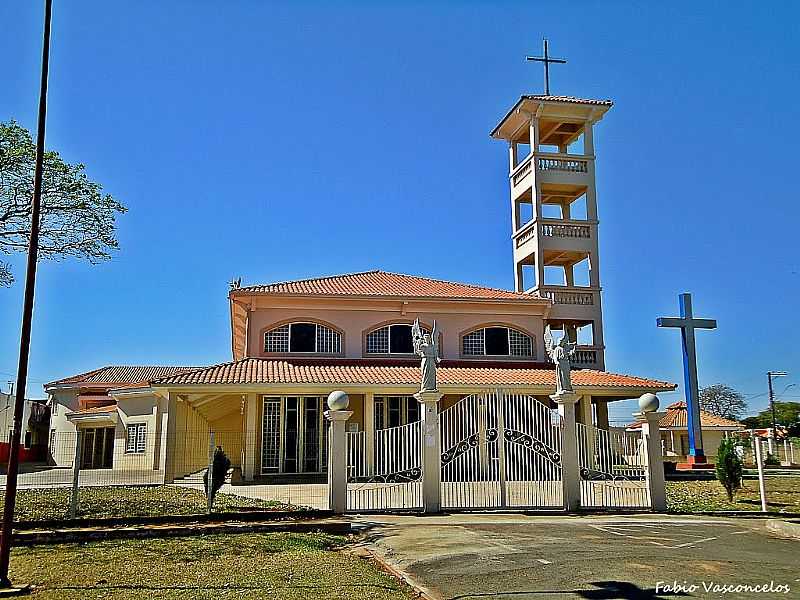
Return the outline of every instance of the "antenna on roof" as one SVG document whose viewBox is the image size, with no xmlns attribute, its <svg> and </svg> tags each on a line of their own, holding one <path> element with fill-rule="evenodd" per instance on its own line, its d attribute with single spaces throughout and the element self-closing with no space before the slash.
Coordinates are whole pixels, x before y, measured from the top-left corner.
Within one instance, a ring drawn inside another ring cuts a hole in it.
<svg viewBox="0 0 800 600">
<path fill-rule="evenodd" d="M 242 288 L 241 287 L 242 277 L 237 277 L 239 278 L 234 279 L 229 282 L 229 286 L 230 290 L 234 290 Z"/>
</svg>

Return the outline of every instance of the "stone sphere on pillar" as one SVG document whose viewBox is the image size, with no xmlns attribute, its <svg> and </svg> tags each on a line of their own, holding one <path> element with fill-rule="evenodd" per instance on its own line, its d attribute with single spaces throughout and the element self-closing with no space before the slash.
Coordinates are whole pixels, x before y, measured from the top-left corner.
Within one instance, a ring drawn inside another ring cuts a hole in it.
<svg viewBox="0 0 800 600">
<path fill-rule="evenodd" d="M 327 404 L 330 410 L 335 411 L 339 411 L 346 410 L 349 406 L 349 397 L 344 391 L 333 391 L 328 395 Z"/>
<path fill-rule="evenodd" d="M 651 393 L 645 393 L 639 398 L 638 402 L 639 408 L 642 413 L 648 413 L 657 411 L 660 403 L 658 398 L 655 394 Z"/>
</svg>

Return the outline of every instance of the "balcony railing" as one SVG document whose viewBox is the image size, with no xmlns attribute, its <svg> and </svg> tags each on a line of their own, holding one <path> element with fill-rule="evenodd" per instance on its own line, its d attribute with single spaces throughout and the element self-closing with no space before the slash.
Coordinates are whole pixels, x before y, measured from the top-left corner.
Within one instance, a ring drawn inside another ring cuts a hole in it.
<svg viewBox="0 0 800 600">
<path fill-rule="evenodd" d="M 519 184 L 531 171 L 532 167 L 532 162 L 530 154 L 512 171 L 511 175 L 512 185 L 515 186 Z"/>
<path fill-rule="evenodd" d="M 538 293 L 542 297 L 550 299 L 554 304 L 559 305 L 593 306 L 595 303 L 595 292 L 592 290 L 577 290 L 573 288 L 558 289 L 557 287 L 541 288 Z"/>
<path fill-rule="evenodd" d="M 571 363 L 577 367 L 594 367 L 599 365 L 600 353 L 602 349 L 601 347 L 586 346 L 578 346 L 574 354 L 571 358 Z"/>
<path fill-rule="evenodd" d="M 589 239 L 591 236 L 591 230 L 589 225 L 583 224 L 564 222 L 543 222 L 541 225 L 542 236 L 546 237 L 569 238 L 574 238 Z"/>
<path fill-rule="evenodd" d="M 557 157 L 549 157 L 539 156 L 537 159 L 537 168 L 541 171 L 557 171 L 575 173 L 588 173 L 588 160 L 575 158 Z"/>
</svg>

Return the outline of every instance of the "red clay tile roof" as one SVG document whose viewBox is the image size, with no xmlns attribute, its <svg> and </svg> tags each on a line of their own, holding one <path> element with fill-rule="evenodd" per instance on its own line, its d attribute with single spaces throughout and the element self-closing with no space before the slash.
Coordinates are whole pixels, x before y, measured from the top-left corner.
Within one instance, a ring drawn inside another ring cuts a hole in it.
<svg viewBox="0 0 800 600">
<path fill-rule="evenodd" d="M 73 415 L 76 414 L 104 414 L 116 411 L 117 407 L 116 403 L 107 405 L 91 407 L 68 412 L 67 414 Z"/>
<path fill-rule="evenodd" d="M 533 100 L 548 101 L 565 102 L 577 104 L 583 104 L 609 106 L 613 106 L 613 101 L 608 99 L 586 99 L 570 96 L 537 95 L 528 94 L 523 96 L 524 98 Z"/>
<path fill-rule="evenodd" d="M 138 366 L 120 365 L 118 366 L 106 366 L 94 370 L 58 380 L 45 384 L 45 388 L 56 385 L 83 384 L 95 383 L 100 384 L 114 384 L 137 383 L 174 374 L 183 371 L 195 369 L 199 367 L 179 366 Z"/>
<path fill-rule="evenodd" d="M 231 291 L 231 296 L 242 295 L 267 294 L 341 296 L 439 298 L 489 300 L 512 300 L 530 302 L 550 302 L 535 296 L 493 288 L 416 276 L 374 270 L 363 272 L 243 287 Z"/>
<path fill-rule="evenodd" d="M 659 427 L 664 428 L 687 428 L 688 418 L 688 414 L 686 402 L 682 401 L 678 401 L 667 406 L 667 409 L 664 414 L 659 420 Z M 742 424 L 738 422 L 718 416 L 701 409 L 700 414 L 701 428 L 706 428 L 710 429 L 722 427 L 729 428 L 745 428 Z M 630 428 L 639 428 L 641 425 L 641 421 L 630 425 Z"/>
<path fill-rule="evenodd" d="M 350 363 L 338 364 L 334 362 L 298 364 L 283 360 L 248 358 L 238 361 L 216 365 L 151 381 L 152 385 L 238 384 L 361 384 L 388 385 L 418 385 L 420 378 L 418 366 L 380 365 L 372 363 L 356 364 Z M 438 381 L 442 386 L 455 385 L 498 386 L 519 385 L 555 387 L 554 369 L 528 368 L 497 368 L 476 366 L 472 367 L 441 367 L 438 371 Z M 629 388 L 672 391 L 676 385 L 661 381 L 591 370 L 578 370 L 573 372 L 572 382 L 578 387 L 590 387 Z"/>
</svg>

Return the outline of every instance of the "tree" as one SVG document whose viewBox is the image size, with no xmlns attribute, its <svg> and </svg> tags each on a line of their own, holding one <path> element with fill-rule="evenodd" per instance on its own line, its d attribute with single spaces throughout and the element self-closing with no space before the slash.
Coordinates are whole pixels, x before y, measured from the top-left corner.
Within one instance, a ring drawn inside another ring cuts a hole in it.
<svg viewBox="0 0 800 600">
<path fill-rule="evenodd" d="M 101 185 L 90 180 L 85 173 L 83 164 L 68 164 L 56 152 L 48 151 L 44 154 L 39 258 L 59 260 L 69 256 L 83 259 L 93 264 L 110 259 L 112 251 L 119 248 L 115 235 L 115 215 L 126 212 L 126 208 L 109 194 L 103 194 Z M 9 255 L 16 252 L 26 252 L 29 243 L 34 179 L 35 145 L 30 132 L 12 119 L 9 123 L 0 122 L 0 254 Z M 0 260 L 0 286 L 9 286 L 15 281 L 8 264 Z"/>
<path fill-rule="evenodd" d="M 776 421 L 779 425 L 787 427 L 791 437 L 793 431 L 800 431 L 800 402 L 788 402 L 774 401 Z M 744 419 L 743 422 L 748 428 L 772 428 L 772 411 L 769 406 L 755 416 Z"/>
<path fill-rule="evenodd" d="M 725 489 L 729 500 L 732 503 L 735 491 L 741 488 L 743 466 L 742 459 L 736 451 L 736 446 L 737 442 L 732 438 L 726 438 L 721 441 L 717 451 L 716 462 L 716 474 L 717 478 Z"/>
<path fill-rule="evenodd" d="M 727 419 L 738 420 L 747 408 L 746 403 L 743 396 L 730 387 L 723 384 L 717 384 L 700 389 L 699 400 L 702 409 L 713 414 Z"/>
</svg>

